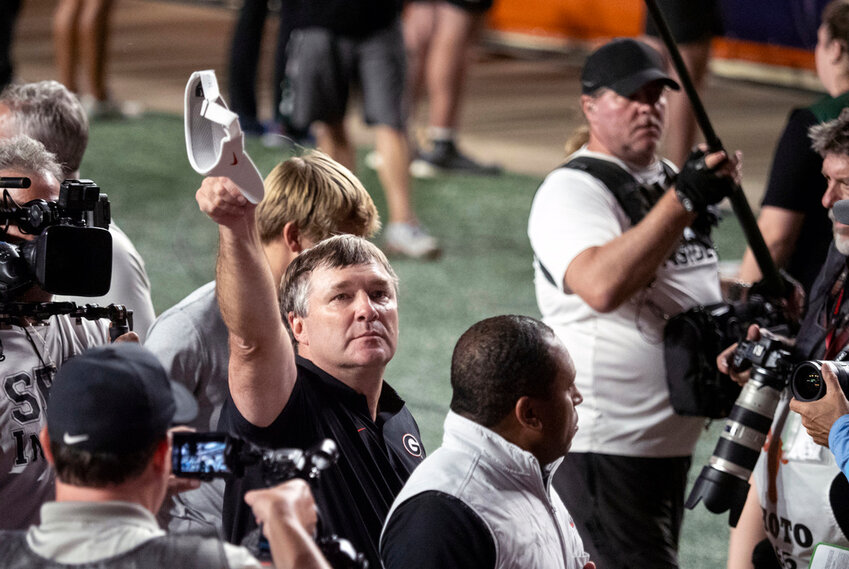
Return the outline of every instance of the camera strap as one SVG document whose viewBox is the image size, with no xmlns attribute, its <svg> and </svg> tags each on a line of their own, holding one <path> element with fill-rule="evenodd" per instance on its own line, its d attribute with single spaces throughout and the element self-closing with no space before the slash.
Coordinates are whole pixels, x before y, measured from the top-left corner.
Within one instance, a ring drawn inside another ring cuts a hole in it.
<svg viewBox="0 0 849 569">
<path fill-rule="evenodd" d="M 664 184 L 641 184 L 634 176 L 617 164 L 608 160 L 586 156 L 580 156 L 570 160 L 559 167 L 584 171 L 600 181 L 615 198 L 617 202 L 623 210 L 633 226 L 637 225 L 660 199 L 675 178 L 675 173 L 671 166 L 665 162 L 661 160 L 664 176 Z M 545 279 L 555 287 L 560 288 L 550 272 L 537 256 L 536 260 Z"/>
<path fill-rule="evenodd" d="M 828 331 L 825 340 L 825 352 L 824 359 L 829 360 L 833 359 L 837 352 L 843 348 L 849 340 L 849 326 L 846 325 L 847 315 L 840 317 L 840 310 L 843 302 L 845 291 L 845 283 L 849 269 L 844 266 L 834 283 L 830 292 L 830 301 L 827 306 L 832 305 L 830 309 L 826 308 L 826 328 Z"/>
</svg>

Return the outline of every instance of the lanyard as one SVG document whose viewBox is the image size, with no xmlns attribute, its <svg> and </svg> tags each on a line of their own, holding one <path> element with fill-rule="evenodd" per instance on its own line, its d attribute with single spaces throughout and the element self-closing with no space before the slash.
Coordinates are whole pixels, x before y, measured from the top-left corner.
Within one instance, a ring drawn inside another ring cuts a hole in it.
<svg viewBox="0 0 849 569">
<path fill-rule="evenodd" d="M 831 290 L 831 296 L 834 306 L 826 315 L 828 332 L 825 341 L 825 345 L 826 349 L 824 359 L 828 360 L 832 359 L 836 354 L 849 340 L 849 327 L 845 327 L 845 318 L 838 325 L 838 317 L 844 296 L 845 291 L 844 286 L 847 275 L 847 268 L 844 267 Z"/>
</svg>

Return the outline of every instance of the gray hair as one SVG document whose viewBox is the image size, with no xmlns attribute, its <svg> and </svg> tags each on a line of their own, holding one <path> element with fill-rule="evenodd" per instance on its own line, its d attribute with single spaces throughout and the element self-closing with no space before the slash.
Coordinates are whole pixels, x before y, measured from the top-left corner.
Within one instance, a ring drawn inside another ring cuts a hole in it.
<svg viewBox="0 0 849 569">
<path fill-rule="evenodd" d="M 6 139 L 0 139 L 0 170 L 17 170 L 26 174 L 42 176 L 50 175 L 61 181 L 62 169 L 56 161 L 56 155 L 47 150 L 42 143 L 25 135 L 19 135 Z"/>
<path fill-rule="evenodd" d="M 808 134 L 812 142 L 811 147 L 824 158 L 827 154 L 837 154 L 845 156 L 849 156 L 849 107 L 840 112 L 839 118 L 827 122 L 810 127 Z"/>
<path fill-rule="evenodd" d="M 51 152 L 55 154 L 62 168 L 62 173 L 57 179 L 62 180 L 78 171 L 88 143 L 89 125 L 86 113 L 76 96 L 58 81 L 46 80 L 41 82 L 9 85 L 0 95 L 0 103 L 8 107 L 14 118 L 15 134 L 25 134 L 41 142 Z"/>
<path fill-rule="evenodd" d="M 375 262 L 384 269 L 390 278 L 396 295 L 398 291 L 398 278 L 385 255 L 377 246 L 363 238 L 348 234 L 331 237 L 304 251 L 289 265 L 282 280 L 278 294 L 281 314 L 288 327 L 288 316 L 290 312 L 299 317 L 305 317 L 308 313 L 308 298 L 310 290 L 310 277 L 317 268 L 338 268 L 359 265 L 365 265 Z"/>
</svg>

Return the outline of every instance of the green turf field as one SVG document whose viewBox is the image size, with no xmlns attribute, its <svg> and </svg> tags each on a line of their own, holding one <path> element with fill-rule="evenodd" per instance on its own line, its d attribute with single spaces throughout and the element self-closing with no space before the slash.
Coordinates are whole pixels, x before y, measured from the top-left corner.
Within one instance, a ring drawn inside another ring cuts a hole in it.
<svg viewBox="0 0 849 569">
<path fill-rule="evenodd" d="M 508 174 L 498 178 L 453 177 L 414 183 L 414 201 L 420 219 L 441 241 L 445 251 L 441 260 L 432 263 L 392 260 L 401 281 L 400 305 L 401 335 L 398 353 L 388 369 L 387 377 L 408 402 L 419 423 L 427 449 L 435 449 L 441 441 L 442 423 L 451 394 L 448 379 L 451 350 L 458 336 L 476 320 L 497 314 L 518 313 L 539 316 L 533 293 L 531 253 L 526 234 L 526 223 L 531 201 L 540 179 Z M 93 123 L 90 145 L 82 169 L 83 176 L 94 179 L 110 197 L 114 218 L 135 243 L 146 263 L 158 314 L 213 277 L 217 237 L 216 226 L 198 211 L 193 196 L 201 180 L 187 162 L 181 117 L 167 115 L 148 115 L 136 121 Z M 701 506 L 686 515 L 681 550 L 683 569 L 717 568 L 725 565 L 728 517 L 712 515 Z M 716 244 L 722 260 L 740 259 L 743 248 L 743 236 L 731 215 L 720 224 Z M 701 439 L 690 475 L 696 476 L 715 445 L 721 424 L 715 424 Z M 251 142 L 247 149 L 264 176 L 284 154 Z M 358 173 L 384 215 L 385 203 L 375 174 L 362 166 Z"/>
</svg>

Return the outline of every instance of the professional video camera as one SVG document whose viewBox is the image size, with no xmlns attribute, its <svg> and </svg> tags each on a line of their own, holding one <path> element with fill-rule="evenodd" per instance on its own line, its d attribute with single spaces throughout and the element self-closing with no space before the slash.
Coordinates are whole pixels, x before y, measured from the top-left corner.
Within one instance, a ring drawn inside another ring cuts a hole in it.
<svg viewBox="0 0 849 569">
<path fill-rule="evenodd" d="M 318 479 L 320 472 L 335 464 L 339 453 L 334 441 L 325 439 L 310 449 L 269 449 L 256 446 L 224 433 L 173 432 L 172 471 L 176 476 L 206 480 L 217 478 L 228 479 L 242 477 L 246 466 L 259 464 L 264 484 L 269 487 L 294 478 L 300 478 L 310 481 Z M 335 535 L 325 535 L 319 530 L 315 540 L 330 565 L 336 569 L 368 569 L 368 563 L 363 554 L 357 552 L 349 541 Z M 259 528 L 243 541 L 261 560 L 270 558 L 270 549 Z"/>
<path fill-rule="evenodd" d="M 749 490 L 748 481 L 769 430 L 782 392 L 787 385 L 794 366 L 790 346 L 772 337 L 764 337 L 756 341 L 741 341 L 735 351 L 732 366 L 741 372 L 751 366 L 750 378 L 741 391 L 729 415 L 708 465 L 703 468 L 685 504 L 686 508 L 693 509 L 701 499 L 710 512 L 721 513 L 730 509 L 729 524 L 736 527 Z"/>
<path fill-rule="evenodd" d="M 0 303 L 16 299 L 21 294 L 35 284 L 51 294 L 82 296 L 101 296 L 109 291 L 111 280 L 112 241 L 108 229 L 110 221 L 110 208 L 107 196 L 100 193 L 100 189 L 92 180 L 66 180 L 61 184 L 59 201 L 32 200 L 22 205 L 17 204 L 5 189 L 0 206 L 0 222 L 3 226 L 0 236 Z M 4 178 L 0 179 L 0 188 L 29 188 L 29 178 Z M 8 235 L 8 226 L 16 226 L 22 233 L 36 236 L 32 241 L 25 241 Z"/>
</svg>

